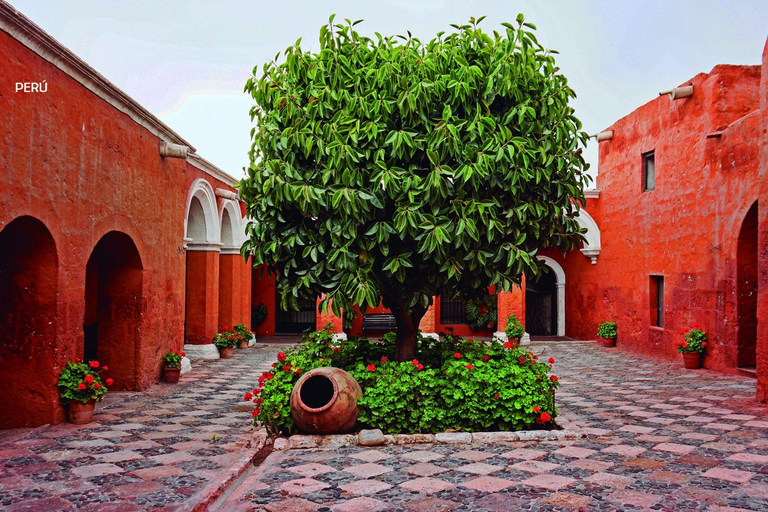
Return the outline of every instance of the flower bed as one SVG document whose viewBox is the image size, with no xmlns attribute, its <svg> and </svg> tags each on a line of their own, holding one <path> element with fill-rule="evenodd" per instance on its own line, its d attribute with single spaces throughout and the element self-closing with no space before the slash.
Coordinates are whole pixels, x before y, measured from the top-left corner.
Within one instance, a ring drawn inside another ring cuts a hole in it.
<svg viewBox="0 0 768 512">
<path fill-rule="evenodd" d="M 387 433 L 434 433 L 448 431 L 469 431 L 522 430 L 552 428 L 557 413 L 554 403 L 554 391 L 559 385 L 557 377 L 549 374 L 554 361 L 539 362 L 536 355 L 517 347 L 511 342 L 494 341 L 487 343 L 443 333 L 440 341 L 427 337 L 420 337 L 417 348 L 417 358 L 409 362 L 395 362 L 388 359 L 394 352 L 394 335 L 390 333 L 377 343 L 362 338 L 334 341 L 333 334 L 327 329 L 305 334 L 302 345 L 280 353 L 272 371 L 266 372 L 259 378 L 258 387 L 244 397 L 256 404 L 253 413 L 254 425 L 264 425 L 271 433 L 292 434 L 297 431 L 289 407 L 290 392 L 301 374 L 317 367 L 334 366 L 348 371 L 358 382 L 363 390 L 358 421 L 359 428 L 378 428 Z"/>
</svg>

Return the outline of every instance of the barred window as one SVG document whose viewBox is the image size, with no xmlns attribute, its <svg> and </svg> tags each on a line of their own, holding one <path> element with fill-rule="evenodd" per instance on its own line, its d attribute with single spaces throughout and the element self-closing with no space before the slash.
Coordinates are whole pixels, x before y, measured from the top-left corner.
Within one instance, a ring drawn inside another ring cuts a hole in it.
<svg viewBox="0 0 768 512">
<path fill-rule="evenodd" d="M 456 325 L 467 324 L 467 321 L 464 301 L 458 298 L 454 299 L 449 299 L 441 295 L 440 300 L 440 324 L 445 325 Z"/>
</svg>

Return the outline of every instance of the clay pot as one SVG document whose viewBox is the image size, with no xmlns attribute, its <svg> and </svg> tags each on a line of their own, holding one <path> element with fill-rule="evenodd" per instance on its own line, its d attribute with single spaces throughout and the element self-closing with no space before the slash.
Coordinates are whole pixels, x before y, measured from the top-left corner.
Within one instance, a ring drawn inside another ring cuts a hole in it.
<svg viewBox="0 0 768 512">
<path fill-rule="evenodd" d="M 232 356 L 233 351 L 233 347 L 219 347 L 220 357 L 220 358 L 225 359 L 231 358 Z"/>
<path fill-rule="evenodd" d="M 293 389 L 290 399 L 291 412 L 299 431 L 310 434 L 321 434 L 344 433 L 352 431 L 355 426 L 358 413 L 358 401 L 362 396 L 362 391 L 359 385 L 351 375 L 339 368 L 323 367 L 309 371 L 298 380 Z"/>
<path fill-rule="evenodd" d="M 73 424 L 86 424 L 92 422 L 95 408 L 95 400 L 91 400 L 84 404 L 80 402 L 74 401 L 70 402 L 67 409 L 68 417 L 68 421 Z"/>
<path fill-rule="evenodd" d="M 177 368 L 163 367 L 163 376 L 164 382 L 169 383 L 178 383 L 180 378 L 180 374 L 181 368 Z"/>
<path fill-rule="evenodd" d="M 687 369 L 697 369 L 701 367 L 701 353 L 697 352 L 682 352 L 684 367 Z"/>
<path fill-rule="evenodd" d="M 603 342 L 603 346 L 607 348 L 612 348 L 616 346 L 616 338 L 602 338 Z"/>
<path fill-rule="evenodd" d="M 240 349 L 247 349 L 249 345 L 249 341 L 247 340 L 240 340 L 239 342 L 238 340 L 237 347 Z"/>
</svg>

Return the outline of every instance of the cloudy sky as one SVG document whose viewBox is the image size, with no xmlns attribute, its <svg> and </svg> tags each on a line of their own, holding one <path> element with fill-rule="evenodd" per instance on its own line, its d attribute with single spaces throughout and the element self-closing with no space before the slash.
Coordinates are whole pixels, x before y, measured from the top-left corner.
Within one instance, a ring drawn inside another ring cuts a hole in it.
<svg viewBox="0 0 768 512">
<path fill-rule="evenodd" d="M 338 18 L 365 19 L 359 27 L 364 33 L 400 34 L 408 30 L 423 40 L 473 16 L 488 15 L 481 26 L 490 32 L 521 12 L 538 27 L 538 39 L 544 45 L 560 52 L 558 63 L 578 95 L 574 105 L 586 131 L 594 134 L 656 96 L 719 63 L 759 64 L 768 32 L 768 0 L 602 0 L 485 0 L 325 0 L 321 1 L 269 0 L 9 0 L 17 8 L 192 143 L 201 155 L 237 178 L 248 163 L 250 99 L 241 91 L 253 68 L 270 59 L 302 36 L 308 50 L 317 50 L 317 31 L 333 12 Z M 598 165 L 595 142 L 586 150 L 594 174 Z"/>
</svg>

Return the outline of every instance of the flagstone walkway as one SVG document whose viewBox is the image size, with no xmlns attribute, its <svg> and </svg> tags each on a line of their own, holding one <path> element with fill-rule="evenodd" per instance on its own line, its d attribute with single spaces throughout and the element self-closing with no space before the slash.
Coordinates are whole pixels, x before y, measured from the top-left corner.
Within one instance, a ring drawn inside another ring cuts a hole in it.
<svg viewBox="0 0 768 512">
<path fill-rule="evenodd" d="M 25 510 L 46 511 L 71 509 L 128 511 L 161 509 L 174 510 L 180 505 L 190 503 L 192 497 L 208 484 L 222 478 L 234 461 L 246 455 L 253 436 L 249 413 L 253 407 L 243 402 L 244 391 L 251 390 L 258 377 L 275 359 L 280 346 L 259 345 L 246 350 L 236 350 L 232 359 L 192 363 L 194 368 L 175 385 L 160 384 L 143 393 L 111 393 L 96 409 L 95 422 L 84 426 L 65 424 L 26 430 L 0 431 L 0 510 Z"/>
<path fill-rule="evenodd" d="M 563 385 L 557 395 L 561 414 L 590 435 L 583 439 L 504 444 L 393 446 L 377 448 L 353 447 L 331 450 L 294 450 L 273 453 L 221 505 L 220 510 L 312 511 L 317 510 L 363 511 L 398 510 L 439 512 L 448 510 L 497 511 L 530 510 L 700 510 L 715 511 L 768 510 L 768 406 L 753 401 L 755 380 L 702 370 L 683 370 L 681 362 L 669 363 L 653 362 L 590 343 L 538 342 L 531 348 L 557 360 L 555 369 Z"/>
</svg>

